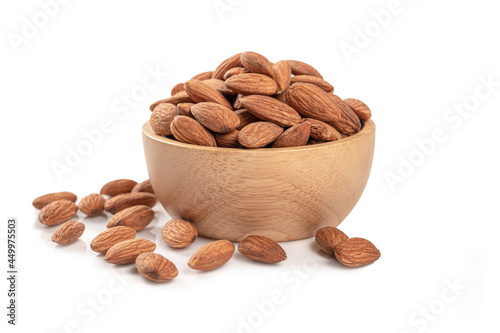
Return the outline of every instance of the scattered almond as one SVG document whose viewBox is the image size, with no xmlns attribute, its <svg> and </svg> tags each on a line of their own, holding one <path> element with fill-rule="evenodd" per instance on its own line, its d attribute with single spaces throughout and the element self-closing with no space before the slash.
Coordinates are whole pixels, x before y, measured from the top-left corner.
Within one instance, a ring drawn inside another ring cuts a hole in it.
<svg viewBox="0 0 500 333">
<path fill-rule="evenodd" d="M 131 192 L 148 192 L 153 194 L 155 193 L 151 184 L 151 182 L 149 179 L 137 184 L 132 188 Z"/>
<path fill-rule="evenodd" d="M 140 254 L 135 261 L 137 270 L 141 275 L 150 280 L 156 282 L 164 282 L 172 279 L 178 276 L 178 271 L 175 265 L 169 260 L 163 256 L 159 254 L 150 252 Z"/>
<path fill-rule="evenodd" d="M 107 252 L 105 258 L 106 261 L 113 264 L 127 264 L 134 263 L 136 259 L 140 254 L 148 252 L 153 252 L 156 248 L 156 244 L 146 239 L 140 238 L 122 241 L 116 244 L 111 247 Z"/>
<path fill-rule="evenodd" d="M 40 210 L 38 218 L 41 223 L 49 226 L 56 225 L 69 220 L 77 213 L 78 207 L 75 203 L 69 200 L 62 199 L 54 201 L 46 205 Z"/>
<path fill-rule="evenodd" d="M 40 209 L 41 209 L 45 206 L 54 201 L 61 200 L 68 200 L 74 202 L 76 201 L 77 197 L 76 195 L 70 192 L 59 192 L 55 193 L 52 193 L 43 195 L 34 199 L 34 200 L 32 204 L 35 208 Z"/>
<path fill-rule="evenodd" d="M 265 263 L 277 263 L 287 259 L 286 253 L 280 245 L 268 237 L 255 235 L 252 235 L 247 237 L 240 242 L 238 246 L 238 251 L 246 257 L 253 260 Z"/>
<path fill-rule="evenodd" d="M 100 194 L 95 193 L 86 196 L 79 202 L 78 207 L 83 213 L 90 217 L 94 217 L 100 215 L 104 209 L 104 205 L 106 201 Z"/>
<path fill-rule="evenodd" d="M 320 229 L 316 232 L 315 239 L 316 242 L 319 246 L 322 251 L 331 256 L 334 256 L 334 249 L 340 242 L 348 239 L 348 236 L 336 227 L 327 226 Z"/>
<path fill-rule="evenodd" d="M 122 210 L 118 212 L 111 218 L 107 224 L 107 228 L 112 228 L 118 226 L 126 226 L 131 228 L 136 231 L 140 231 L 150 224 L 154 217 L 154 211 L 150 207 L 143 205 L 137 205 Z"/>
<path fill-rule="evenodd" d="M 232 242 L 225 240 L 218 240 L 205 245 L 197 250 L 189 260 L 188 262 L 188 266 L 193 269 L 203 271 L 209 271 L 218 268 L 230 260 L 234 253 L 235 248 Z"/>
<path fill-rule="evenodd" d="M 63 245 L 71 243 L 77 240 L 83 233 L 85 229 L 85 225 L 83 223 L 75 221 L 68 221 L 57 228 L 53 234 L 51 240 L 56 243 Z"/>
<path fill-rule="evenodd" d="M 163 227 L 161 233 L 162 239 L 170 246 L 174 248 L 184 248 L 188 246 L 193 243 L 196 239 L 198 235 L 198 231 L 194 225 L 186 221 L 179 219 L 174 219 L 167 222 Z"/>
<path fill-rule="evenodd" d="M 118 226 L 113 228 L 106 230 L 97 235 L 92 241 L 90 245 L 92 250 L 99 253 L 104 254 L 114 245 L 120 242 L 127 240 L 134 239 L 137 233 L 134 229 L 124 226 Z"/>
<path fill-rule="evenodd" d="M 117 179 L 119 180 L 114 180 L 107 183 L 101 188 L 100 193 L 101 194 L 107 195 L 112 197 L 121 194 L 130 192 L 135 185 L 137 185 L 137 182 L 129 179 Z"/>
<path fill-rule="evenodd" d="M 379 250 L 369 241 L 365 239 L 361 238 L 348 238 L 350 239 L 344 240 L 337 244 L 334 250 L 334 254 L 336 259 L 341 263 L 346 266 L 353 267 L 358 267 L 370 264 L 379 259 L 381 254 Z"/>
<path fill-rule="evenodd" d="M 149 207 L 153 207 L 156 203 L 157 199 L 155 195 L 147 192 L 136 192 L 132 193 L 126 193 L 115 196 L 111 198 L 105 203 L 104 208 L 106 211 L 115 214 L 127 208 L 134 206 L 140 205 L 144 205 Z"/>
</svg>

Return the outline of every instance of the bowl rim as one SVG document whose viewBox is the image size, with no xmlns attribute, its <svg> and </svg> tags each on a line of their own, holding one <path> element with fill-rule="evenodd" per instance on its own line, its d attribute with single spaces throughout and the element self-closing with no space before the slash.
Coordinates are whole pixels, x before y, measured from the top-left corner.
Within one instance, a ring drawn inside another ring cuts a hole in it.
<svg viewBox="0 0 500 333">
<path fill-rule="evenodd" d="M 255 153 L 274 152 L 272 153 L 280 152 L 301 151 L 319 149 L 328 147 L 345 145 L 362 139 L 371 135 L 375 130 L 375 124 L 372 119 L 369 119 L 364 122 L 363 128 L 357 133 L 349 137 L 334 141 L 316 144 L 293 147 L 269 148 L 246 149 L 222 147 L 213 147 L 190 144 L 171 139 L 167 137 L 156 134 L 152 129 L 149 120 L 143 124 L 142 129 L 143 134 L 153 140 L 181 148 L 185 148 L 194 150 L 209 151 L 229 152 L 242 154 Z"/>
</svg>

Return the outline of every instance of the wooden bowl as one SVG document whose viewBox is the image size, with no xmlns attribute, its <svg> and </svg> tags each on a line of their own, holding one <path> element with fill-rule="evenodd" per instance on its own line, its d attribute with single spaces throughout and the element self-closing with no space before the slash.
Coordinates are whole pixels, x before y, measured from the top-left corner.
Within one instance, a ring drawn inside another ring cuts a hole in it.
<svg viewBox="0 0 500 333">
<path fill-rule="evenodd" d="M 147 166 L 151 182 L 158 199 L 172 218 L 182 218 L 195 224 L 201 236 L 216 239 L 239 241 L 251 234 L 267 236 L 276 241 L 287 241 L 312 237 L 320 227 L 339 225 L 356 205 L 368 180 L 374 152 L 375 128 L 374 122 L 368 119 L 359 133 L 339 141 L 292 148 L 243 149 L 210 147 L 186 144 L 153 133 L 148 120 L 143 127 L 143 140 Z"/>
</svg>

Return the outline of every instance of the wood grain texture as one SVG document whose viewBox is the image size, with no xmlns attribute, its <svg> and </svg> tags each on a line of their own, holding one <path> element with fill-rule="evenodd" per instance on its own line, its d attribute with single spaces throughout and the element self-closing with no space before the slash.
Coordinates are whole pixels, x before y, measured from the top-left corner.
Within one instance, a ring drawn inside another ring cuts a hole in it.
<svg viewBox="0 0 500 333">
<path fill-rule="evenodd" d="M 356 205 L 367 183 L 373 158 L 375 135 L 375 124 L 369 119 L 360 132 L 350 137 L 337 141 L 300 147 L 257 149 L 253 150 L 196 146 L 176 141 L 156 135 L 147 121 L 143 127 L 143 140 L 149 175 L 158 199 L 172 218 L 180 218 L 191 222 L 197 227 L 199 235 L 210 238 L 239 241 L 250 235 L 262 235 L 277 241 L 287 241 L 311 237 L 322 227 L 339 225 Z"/>
</svg>

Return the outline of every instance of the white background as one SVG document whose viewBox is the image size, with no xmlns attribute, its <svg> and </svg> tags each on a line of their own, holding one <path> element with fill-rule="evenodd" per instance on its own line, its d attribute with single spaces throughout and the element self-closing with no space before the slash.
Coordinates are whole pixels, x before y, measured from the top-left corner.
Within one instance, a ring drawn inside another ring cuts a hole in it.
<svg viewBox="0 0 500 333">
<path fill-rule="evenodd" d="M 401 1 L 382 27 L 372 15 L 392 7 L 390 0 L 338 1 L 308 1 L 220 0 L 228 6 L 222 14 L 214 8 L 215 1 L 70 1 L 59 6 L 45 23 L 39 1 L 29 1 L 3 2 L 0 9 L 1 35 L 1 195 L 1 267 L 6 268 L 5 224 L 10 215 L 19 218 L 19 246 L 18 327 L 6 325 L 7 280 L 1 278 L 2 332 L 63 332 L 156 331 L 181 332 L 296 332 L 313 331 L 360 332 L 498 332 L 499 292 L 498 248 L 499 160 L 500 48 L 498 10 L 493 1 Z M 140 128 L 150 115 L 149 104 L 168 95 L 172 86 L 202 71 L 212 70 L 225 58 L 248 49 L 264 54 L 272 61 L 296 59 L 313 64 L 334 87 L 338 96 L 360 98 L 371 107 L 377 127 L 376 151 L 371 176 L 362 199 L 340 227 L 349 235 L 369 238 L 382 252 L 381 260 L 367 267 L 351 270 L 320 254 L 312 239 L 283 243 L 289 260 L 273 266 L 251 262 L 237 253 L 227 265 L 208 274 L 190 270 L 185 263 L 194 250 L 209 241 L 203 238 L 187 249 L 175 251 L 162 242 L 159 232 L 168 217 L 157 204 L 155 222 L 139 235 L 158 242 L 157 251 L 174 261 L 179 269 L 179 278 L 164 284 L 152 284 L 136 273 L 133 265 L 118 267 L 108 264 L 87 247 L 91 240 L 105 226 L 106 218 L 85 219 L 80 212 L 77 217 L 88 226 L 81 240 L 64 248 L 49 241 L 53 230 L 37 223 L 37 211 L 30 205 L 33 198 L 44 193 L 67 190 L 82 196 L 98 191 L 105 182 L 116 178 L 147 179 Z M 55 162 L 65 163 L 68 148 L 74 149 L 85 140 L 84 132 L 97 129 L 104 118 L 112 122 L 112 130 L 59 180 L 52 167 Z M 158 86 L 127 108 L 121 98 L 139 89 L 150 68 L 166 72 Z M 415 142 L 431 140 L 434 131 L 440 131 L 445 140 L 427 146 L 426 156 Z M 23 27 L 35 18 L 40 28 L 23 37 Z M 346 57 L 341 48 L 349 43 L 358 52 Z M 401 177 L 391 188 L 387 179 L 388 174 Z M 410 159 L 419 165 L 404 169 L 400 164 Z M 359 30 L 370 29 L 368 39 L 362 40 Z M 481 79 L 498 82 L 488 90 Z M 281 294 L 278 304 L 269 305 L 274 294 Z M 452 109 L 455 105 L 465 109 L 462 117 Z M 13 38 L 26 38 L 15 46 Z"/>
</svg>

